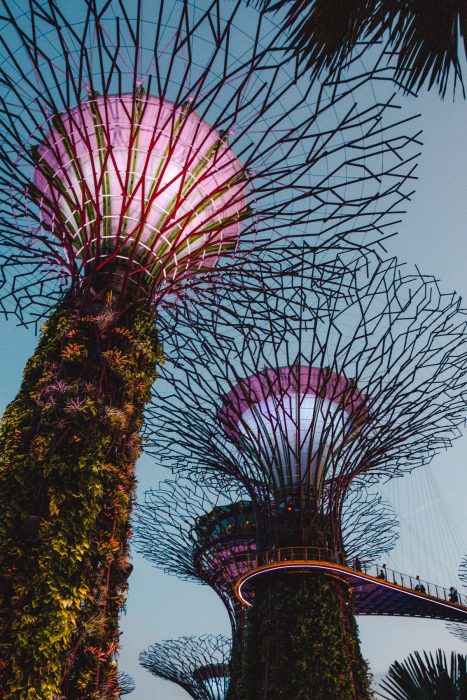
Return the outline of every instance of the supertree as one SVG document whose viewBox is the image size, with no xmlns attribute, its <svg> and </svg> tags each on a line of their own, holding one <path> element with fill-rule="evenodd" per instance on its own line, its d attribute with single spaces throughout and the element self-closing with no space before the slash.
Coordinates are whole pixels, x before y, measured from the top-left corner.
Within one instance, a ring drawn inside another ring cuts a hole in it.
<svg viewBox="0 0 467 700">
<path fill-rule="evenodd" d="M 26 323 L 48 316 L 36 353 L 28 363 L 20 393 L 7 410 L 2 423 L 0 479 L 1 660 L 0 685 L 5 698 L 36 694 L 96 697 L 102 686 L 109 697 L 119 690 L 114 658 L 118 643 L 117 619 L 131 569 L 127 554 L 128 525 L 143 408 L 162 355 L 155 328 L 153 311 L 187 296 L 201 306 L 204 290 L 233 279 L 237 268 L 223 260 L 233 256 L 241 237 L 244 250 L 311 236 L 317 246 L 368 247 L 388 235 L 411 186 L 416 136 L 404 136 L 406 117 L 395 117 L 385 125 L 382 113 L 395 109 L 391 96 L 368 106 L 366 96 L 370 76 L 356 67 L 345 82 L 311 85 L 276 46 L 280 31 L 261 13 L 237 3 L 163 1 L 148 14 L 143 0 L 82 1 L 66 14 L 59 2 L 34 0 L 14 9 L 3 0 L 1 44 L 4 59 L 0 67 L 0 210 L 1 309 Z"/>
<path fill-rule="evenodd" d="M 230 676 L 230 639 L 220 635 L 206 635 L 197 637 L 185 637 L 175 640 L 170 640 L 155 644 L 140 654 L 140 662 L 142 666 L 156 676 L 178 684 L 195 700 L 225 700 L 227 694 Z"/>
<path fill-rule="evenodd" d="M 121 696 L 131 694 L 135 690 L 136 686 L 134 680 L 128 674 L 124 673 L 120 673 L 118 678 L 120 687 L 120 692 Z"/>
<path fill-rule="evenodd" d="M 146 559 L 165 572 L 181 579 L 210 586 L 219 596 L 227 609 L 232 629 L 232 663 L 234 677 L 242 658 L 243 636 L 247 620 L 247 609 L 239 600 L 235 591 L 235 583 L 248 571 L 252 561 L 257 561 L 257 538 L 255 512 L 247 493 L 239 491 L 238 484 L 212 481 L 200 483 L 181 478 L 173 482 L 162 482 L 158 489 L 145 492 L 145 502 L 139 506 L 134 516 L 136 548 Z M 378 494 L 361 488 L 350 490 L 344 504 L 342 519 L 343 540 L 347 558 L 351 561 L 358 559 L 361 563 L 370 564 L 391 551 L 397 539 L 398 522 L 394 513 Z"/>
<path fill-rule="evenodd" d="M 242 316 L 226 343 L 217 312 L 210 329 L 205 319 L 194 325 L 192 342 L 185 342 L 173 367 L 164 369 L 165 381 L 156 386 L 156 397 L 148 421 L 155 437 L 151 450 L 163 462 L 187 473 L 220 472 L 236 478 L 245 488 L 256 512 L 258 559 L 270 562 L 249 578 L 254 604 L 249 613 L 241 678 L 232 680 L 231 693 L 237 698 L 320 697 L 365 698 L 369 692 L 347 585 L 340 579 L 293 565 L 294 548 L 314 550 L 316 558 L 339 561 L 345 556 L 342 529 L 342 509 L 350 485 L 399 476 L 426 463 L 458 435 L 465 411 L 466 317 L 455 294 L 442 294 L 434 278 L 404 272 L 393 259 L 342 275 L 347 294 L 322 294 L 311 276 L 298 277 L 284 289 L 284 306 L 298 293 L 302 306 L 300 315 L 275 323 L 273 333 L 268 330 L 267 313 L 255 322 L 257 335 Z M 251 318 L 257 317 L 257 307 L 268 304 L 267 295 L 251 300 Z M 288 562 L 279 561 L 281 549 L 287 551 Z"/>
</svg>

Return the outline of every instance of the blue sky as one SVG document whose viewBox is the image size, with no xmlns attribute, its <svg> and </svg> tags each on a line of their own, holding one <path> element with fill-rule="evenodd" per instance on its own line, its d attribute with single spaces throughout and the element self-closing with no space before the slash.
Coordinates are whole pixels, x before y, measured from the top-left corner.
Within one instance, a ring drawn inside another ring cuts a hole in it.
<svg viewBox="0 0 467 700">
<path fill-rule="evenodd" d="M 434 94 L 423 95 L 417 100 L 400 97 L 413 103 L 412 111 L 421 111 L 424 146 L 418 174 L 419 181 L 397 236 L 388 243 L 388 252 L 438 277 L 445 292 L 455 290 L 467 298 L 466 260 L 467 256 L 466 218 L 467 180 L 465 165 L 466 141 L 466 110 L 464 101 L 443 102 Z M 467 553 L 465 494 L 467 461 L 466 457 L 467 437 L 463 436 L 449 452 L 437 456 L 427 473 L 413 475 L 388 486 L 387 494 L 399 508 L 402 521 L 401 545 L 388 565 L 405 570 L 412 566 L 408 573 L 426 575 L 434 571 L 438 583 L 449 586 L 457 566 L 459 553 Z M 181 689 L 154 678 L 138 666 L 137 655 L 152 642 L 184 635 L 229 632 L 227 615 L 212 591 L 161 574 L 135 554 L 126 615 L 123 620 L 121 668 L 135 678 L 138 687 L 132 696 L 140 700 L 182 700 L 189 696 Z M 369 659 L 374 673 L 383 673 L 391 661 L 417 649 L 467 650 L 447 633 L 443 622 L 392 618 L 363 619 L 360 624 L 364 655 Z M 36 343 L 33 331 L 16 327 L 14 321 L 0 320 L 0 402 L 2 408 L 12 399 L 18 389 L 23 368 Z M 144 455 L 138 463 L 139 495 L 169 475 Z"/>
</svg>

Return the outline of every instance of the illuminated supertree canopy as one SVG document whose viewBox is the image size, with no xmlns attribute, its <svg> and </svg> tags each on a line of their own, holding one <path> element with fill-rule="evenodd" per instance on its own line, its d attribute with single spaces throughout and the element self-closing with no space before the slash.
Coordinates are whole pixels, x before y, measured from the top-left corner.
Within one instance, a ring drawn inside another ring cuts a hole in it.
<svg viewBox="0 0 467 700">
<path fill-rule="evenodd" d="M 198 637 L 185 637 L 175 640 L 170 640 L 155 644 L 140 654 L 140 662 L 142 666 L 156 676 L 175 683 L 182 687 L 194 700 L 225 700 L 228 690 L 230 674 L 230 654 L 231 646 L 230 642 L 226 637 L 219 635 L 205 635 Z"/>
<path fill-rule="evenodd" d="M 142 93 L 97 98 L 77 107 L 64 117 L 58 115 L 52 122 L 53 126 L 38 150 L 34 176 L 33 196 L 37 198 L 43 229 L 50 230 L 66 249 L 68 258 L 81 260 L 89 266 L 105 265 L 111 257 L 117 265 L 141 266 L 151 279 L 151 284 L 158 288 L 165 282 L 171 282 L 188 268 L 209 268 L 223 252 L 235 247 L 240 233 L 240 223 L 246 214 L 246 173 L 222 137 L 192 111 L 189 102 L 184 108 Z M 137 278 L 139 270 L 128 273 Z"/>
<path fill-rule="evenodd" d="M 271 559 L 277 549 L 307 546 L 327 551 L 330 562 L 343 551 L 343 503 L 350 486 L 398 476 L 424 464 L 456 437 L 464 417 L 465 367 L 466 362 L 465 317 L 456 294 L 442 294 L 433 278 L 403 272 L 393 260 L 348 272 L 341 280 L 347 294 L 322 294 L 310 277 L 296 278 L 302 301 L 301 314 L 275 324 L 272 333 L 263 317 L 255 324 L 239 323 L 226 344 L 217 312 L 210 329 L 204 318 L 191 342 L 177 349 L 175 366 L 167 369 L 150 413 L 154 453 L 172 468 L 187 473 L 220 472 L 236 478 L 247 491 L 257 514 L 259 556 L 264 552 Z M 232 680 L 231 692 L 249 700 L 266 691 L 272 699 L 286 690 L 296 698 L 313 689 L 325 697 L 364 698 L 369 692 L 347 590 L 336 580 L 313 574 L 292 575 L 272 565 L 268 574 L 255 578 L 240 688 Z M 256 297 L 251 303 L 251 319 L 262 301 Z M 293 296 L 293 282 L 285 293 L 285 307 Z M 331 651 L 324 656 L 315 651 L 323 646 Z M 267 611 L 275 610 L 274 621 Z"/>
<path fill-rule="evenodd" d="M 148 450 L 173 469 L 199 474 L 202 470 L 225 473 L 241 481 L 253 500 L 261 504 L 303 502 L 312 513 L 329 509 L 339 514 L 348 487 L 354 482 L 398 476 L 426 463 L 455 438 L 464 419 L 465 317 L 456 294 L 443 294 L 432 277 L 408 273 L 393 260 L 350 270 L 324 291 L 309 274 L 277 281 L 285 289 L 281 307 L 288 310 L 287 318 L 269 305 L 267 293 L 250 301 L 250 316 L 245 312 L 237 325 L 224 333 L 219 312 L 213 311 L 211 325 L 206 320 L 207 309 L 191 319 L 195 326 L 191 341 L 186 335 L 180 348 L 176 338 L 165 340 L 167 355 L 176 357 L 174 364 L 166 366 L 155 390 L 155 398 L 149 409 Z"/>
<path fill-rule="evenodd" d="M 385 81 L 384 73 L 366 74 L 357 60 L 341 83 L 311 84 L 277 46 L 282 32 L 264 12 L 235 3 L 163 1 L 149 17 L 143 0 L 102 2 L 91 1 L 74 6 L 72 15 L 65 17 L 57 2 L 32 2 L 18 14 L 4 1 L 2 21 L 1 164 L 0 187 L 3 202 L 0 223 L 5 290 L 2 300 L 4 310 L 25 317 L 25 309 L 40 315 L 71 281 L 74 286 L 110 275 L 109 286 L 133 282 L 154 299 L 211 267 L 226 254 L 237 248 L 240 236 L 248 244 L 310 235 L 318 247 L 340 242 L 357 247 L 381 241 L 399 219 L 400 205 L 410 193 L 414 157 L 418 144 L 405 115 L 384 120 L 384 112 L 397 109 L 390 96 L 368 105 L 370 79 Z"/>
</svg>

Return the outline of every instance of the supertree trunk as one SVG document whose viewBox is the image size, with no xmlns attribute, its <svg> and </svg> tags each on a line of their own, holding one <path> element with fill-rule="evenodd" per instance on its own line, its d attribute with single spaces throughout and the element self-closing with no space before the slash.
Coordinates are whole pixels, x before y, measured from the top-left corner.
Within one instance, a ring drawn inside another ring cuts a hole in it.
<svg viewBox="0 0 467 700">
<path fill-rule="evenodd" d="M 37 350 L 27 364 L 20 392 L 6 410 L 2 421 L 0 439 L 0 580 L 0 694 L 4 699 L 75 698 L 111 698 L 120 696 L 114 654 L 118 646 L 118 614 L 125 597 L 130 564 L 127 558 L 130 510 L 135 488 L 134 465 L 140 451 L 139 432 L 158 361 L 162 359 L 153 316 L 147 304 L 136 301 L 120 305 L 118 293 L 84 302 L 81 296 L 69 294 L 45 325 Z"/>
<path fill-rule="evenodd" d="M 238 678 L 232 678 L 229 700 L 283 700 L 291 698 L 295 700 L 328 700 L 335 698 L 341 700 L 365 700 L 371 698 L 366 664 L 360 652 L 358 633 L 347 590 L 340 582 L 319 574 L 276 572 L 256 582 L 254 606 L 250 610 L 241 672 Z"/>
</svg>

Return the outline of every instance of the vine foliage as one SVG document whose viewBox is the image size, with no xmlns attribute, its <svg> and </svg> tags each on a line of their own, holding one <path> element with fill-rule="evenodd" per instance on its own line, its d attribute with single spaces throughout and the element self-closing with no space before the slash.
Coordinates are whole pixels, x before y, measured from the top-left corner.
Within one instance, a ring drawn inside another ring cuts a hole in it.
<svg viewBox="0 0 467 700">
<path fill-rule="evenodd" d="M 162 353 L 157 340 L 153 313 L 144 302 L 136 301 L 123 307 L 118 297 L 109 291 L 103 299 L 97 296 L 83 304 L 82 297 L 69 293 L 45 325 L 37 350 L 27 364 L 21 389 L 2 417 L 0 440 L 0 653 L 0 696 L 9 700 L 117 698 L 121 695 L 115 658 L 118 647 L 118 616 L 125 599 L 128 577 L 132 567 L 128 558 L 129 518 L 135 487 L 134 466 L 141 449 L 140 436 L 144 410 Z"/>
<path fill-rule="evenodd" d="M 347 588 L 337 580 L 315 573 L 287 573 L 275 572 L 256 581 L 254 604 L 249 613 L 242 663 L 233 668 L 228 700 L 256 700 L 263 697 L 269 700 L 299 700 L 340 698 L 338 700 L 370 700 L 368 669 L 360 651 L 358 633 Z"/>
</svg>

